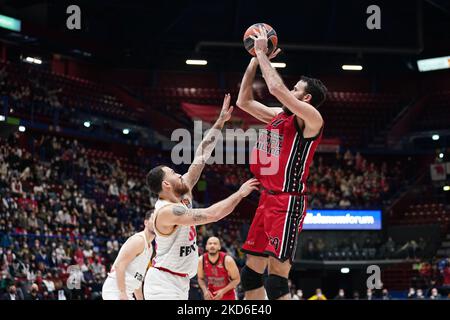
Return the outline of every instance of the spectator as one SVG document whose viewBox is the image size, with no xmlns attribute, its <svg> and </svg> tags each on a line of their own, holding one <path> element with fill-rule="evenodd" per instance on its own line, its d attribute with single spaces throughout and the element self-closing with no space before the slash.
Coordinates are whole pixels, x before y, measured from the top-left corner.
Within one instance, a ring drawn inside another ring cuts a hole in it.
<svg viewBox="0 0 450 320">
<path fill-rule="evenodd" d="M 391 297 L 387 289 L 385 287 L 382 291 L 382 295 L 381 299 L 384 300 L 390 300 L 391 298 Z"/>
<path fill-rule="evenodd" d="M 344 289 L 339 289 L 338 294 L 334 299 L 335 300 L 342 300 L 346 299 L 345 296 L 345 294 Z"/>
<path fill-rule="evenodd" d="M 304 298 L 303 291 L 300 289 L 298 289 L 296 293 L 296 298 L 297 296 L 298 300 L 304 300 Z"/>
<path fill-rule="evenodd" d="M 450 263 L 449 263 L 444 267 L 443 267 L 442 271 L 441 271 L 443 279 L 443 285 L 442 283 L 443 288 L 450 288 Z"/>
<path fill-rule="evenodd" d="M 293 300 L 299 300 L 296 294 L 296 290 L 294 286 L 293 288 L 291 285 L 290 289 L 290 293 L 292 301 Z"/>
<path fill-rule="evenodd" d="M 416 299 L 417 295 L 416 297 L 416 292 L 414 288 L 411 287 L 409 290 L 407 295 L 407 299 Z"/>
<path fill-rule="evenodd" d="M 366 300 L 373 300 L 376 298 L 374 298 L 372 289 L 368 288 L 366 292 Z"/>
<path fill-rule="evenodd" d="M 425 299 L 425 297 L 423 293 L 423 290 L 421 289 L 417 289 L 416 294 L 416 299 L 420 300 Z"/>
<path fill-rule="evenodd" d="M 30 288 L 30 289 L 26 298 L 26 300 L 43 300 L 43 298 L 41 294 L 39 292 L 39 288 L 37 284 L 35 283 L 33 283 Z"/>
<path fill-rule="evenodd" d="M 432 288 L 430 298 L 428 299 L 433 300 L 438 300 L 442 299 L 441 295 L 439 294 L 437 289 L 436 288 Z"/>
<path fill-rule="evenodd" d="M 327 300 L 326 296 L 323 294 L 321 289 L 319 288 L 318 288 L 313 296 L 312 296 L 307 300 Z"/>
<path fill-rule="evenodd" d="M 393 241 L 392 237 L 389 237 L 385 247 L 386 249 L 386 257 L 390 258 L 394 256 L 396 246 L 394 241 Z"/>
<path fill-rule="evenodd" d="M 13 284 L 9 286 L 6 293 L 5 292 L 1 300 L 19 300 L 23 299 L 17 293 L 16 286 Z"/>
</svg>

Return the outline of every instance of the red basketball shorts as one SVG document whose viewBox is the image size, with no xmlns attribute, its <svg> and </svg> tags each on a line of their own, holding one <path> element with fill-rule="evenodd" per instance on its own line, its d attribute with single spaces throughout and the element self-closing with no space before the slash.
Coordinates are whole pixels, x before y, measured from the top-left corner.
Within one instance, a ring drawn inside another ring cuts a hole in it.
<svg viewBox="0 0 450 320">
<path fill-rule="evenodd" d="M 258 256 L 272 256 L 281 261 L 286 261 L 288 258 L 292 264 L 296 249 L 298 236 L 302 229 L 303 221 L 306 214 L 306 196 L 296 195 L 291 195 L 286 193 L 280 194 L 270 194 L 264 190 L 261 194 L 258 207 L 249 230 L 247 238 L 242 248 L 246 253 Z"/>
</svg>

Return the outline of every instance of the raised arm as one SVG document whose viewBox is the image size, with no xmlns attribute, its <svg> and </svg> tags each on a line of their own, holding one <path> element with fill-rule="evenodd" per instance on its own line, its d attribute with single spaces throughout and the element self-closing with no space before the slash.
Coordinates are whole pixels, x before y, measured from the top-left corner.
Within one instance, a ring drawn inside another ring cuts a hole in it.
<svg viewBox="0 0 450 320">
<path fill-rule="evenodd" d="M 305 126 L 313 130 L 317 131 L 323 126 L 323 120 L 318 110 L 307 102 L 301 101 L 295 97 L 293 93 L 287 88 L 279 74 L 271 64 L 269 59 L 266 54 L 267 52 L 267 32 L 265 28 L 261 27 L 257 36 L 252 36 L 255 42 L 255 50 L 259 64 L 270 93 L 275 96 L 278 100 L 294 114 L 300 118 L 305 122 Z"/>
<path fill-rule="evenodd" d="M 247 68 L 242 80 L 236 105 L 240 108 L 253 116 L 264 123 L 268 123 L 275 116 L 283 110 L 280 108 L 271 108 L 255 100 L 253 94 L 253 89 L 252 87 L 258 65 L 258 61 L 257 58 L 252 58 Z M 279 49 L 273 55 L 274 58 L 279 52 Z"/>
<path fill-rule="evenodd" d="M 198 147 L 194 156 L 193 162 L 190 166 L 187 173 L 183 175 L 183 179 L 190 189 L 192 189 L 198 181 L 200 176 L 207 161 L 211 155 L 215 147 L 220 136 L 221 131 L 226 121 L 230 119 L 234 107 L 230 106 L 230 102 L 231 98 L 230 94 L 226 94 L 224 98 L 222 109 L 220 114 L 218 118 L 212 127 L 208 132 Z"/>
<path fill-rule="evenodd" d="M 197 209 L 189 209 L 180 205 L 172 205 L 161 208 L 157 218 L 157 223 L 162 226 L 167 227 L 178 225 L 192 226 L 195 225 L 202 225 L 218 221 L 231 213 L 242 199 L 250 194 L 253 190 L 257 190 L 259 183 L 257 179 L 252 178 L 244 183 L 237 192 L 234 193 L 227 198 L 207 208 Z"/>
</svg>

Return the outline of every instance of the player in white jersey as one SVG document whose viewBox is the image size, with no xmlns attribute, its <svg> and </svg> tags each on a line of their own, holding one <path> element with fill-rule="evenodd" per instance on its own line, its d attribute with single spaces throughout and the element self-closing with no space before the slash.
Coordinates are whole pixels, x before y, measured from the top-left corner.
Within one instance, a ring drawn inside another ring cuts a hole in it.
<svg viewBox="0 0 450 320">
<path fill-rule="evenodd" d="M 196 275 L 198 262 L 198 250 L 196 240 L 196 225 L 202 225 L 217 221 L 230 214 L 242 199 L 258 188 L 259 182 L 255 179 L 251 179 L 243 184 L 240 189 L 229 197 L 207 208 L 197 209 L 192 209 L 192 189 L 197 182 L 205 165 L 213 150 L 218 139 L 218 135 L 226 122 L 231 118 L 230 95 L 226 95 L 220 115 L 216 122 L 201 143 L 196 151 L 193 163 L 184 175 L 178 174 L 172 169 L 166 166 L 159 166 L 152 169 L 147 176 L 147 183 L 151 191 L 158 195 L 159 199 L 155 205 L 154 218 L 154 228 L 156 236 L 156 255 L 153 262 L 153 267 L 148 270 L 144 283 L 144 296 L 146 300 L 187 300 L 189 291 L 189 280 Z"/>
<path fill-rule="evenodd" d="M 102 298 L 105 300 L 137 300 L 143 300 L 142 284 L 153 253 L 152 242 L 155 236 L 153 229 L 153 217 L 151 211 L 145 215 L 144 223 L 145 227 L 143 231 L 139 232 L 128 238 L 121 248 L 115 261 L 103 285 L 102 292 Z"/>
</svg>

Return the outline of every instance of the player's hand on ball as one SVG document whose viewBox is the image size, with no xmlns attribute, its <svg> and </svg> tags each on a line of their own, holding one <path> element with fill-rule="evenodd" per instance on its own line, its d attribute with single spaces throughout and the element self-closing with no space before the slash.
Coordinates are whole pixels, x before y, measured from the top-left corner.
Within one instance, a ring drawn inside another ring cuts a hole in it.
<svg viewBox="0 0 450 320">
<path fill-rule="evenodd" d="M 278 47 L 275 51 L 268 56 L 269 60 L 271 60 L 277 56 L 281 51 L 280 47 L 279 49 Z"/>
<path fill-rule="evenodd" d="M 259 189 L 259 185 L 260 183 L 256 178 L 252 178 L 247 181 L 240 187 L 239 192 L 242 197 L 247 197 L 251 192 Z"/>
<path fill-rule="evenodd" d="M 224 98 L 223 104 L 221 112 L 219 116 L 219 121 L 221 121 L 223 123 L 230 120 L 231 119 L 231 115 L 233 111 L 234 107 L 230 105 L 231 98 L 230 94 L 226 94 Z"/>
<path fill-rule="evenodd" d="M 254 40 L 254 49 L 256 53 L 261 52 L 265 54 L 267 54 L 268 50 L 268 43 L 267 32 L 265 28 L 266 27 L 260 26 L 257 31 L 255 36 L 253 35 L 249 36 Z"/>
</svg>

